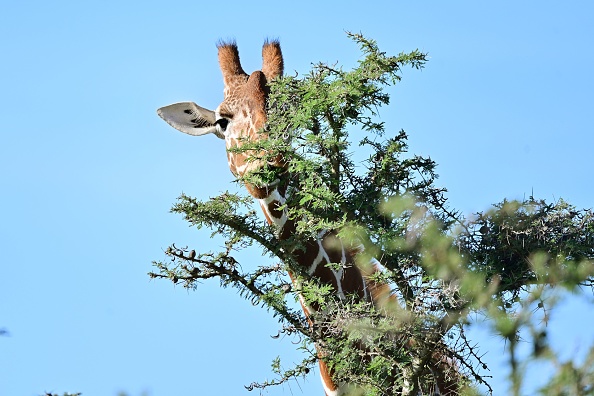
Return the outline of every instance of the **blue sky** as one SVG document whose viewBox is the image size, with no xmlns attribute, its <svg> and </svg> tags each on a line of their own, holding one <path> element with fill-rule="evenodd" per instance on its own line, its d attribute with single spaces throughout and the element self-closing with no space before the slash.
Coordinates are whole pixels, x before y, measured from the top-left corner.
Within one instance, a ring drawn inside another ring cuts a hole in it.
<svg viewBox="0 0 594 396">
<path fill-rule="evenodd" d="M 0 327 L 9 330 L 10 337 L 0 337 L 0 395 L 38 395 L 44 392 L 83 392 L 84 396 L 115 395 L 122 390 L 131 395 L 250 395 L 242 386 L 270 377 L 269 362 L 278 355 L 288 362 L 299 359 L 290 340 L 271 340 L 278 329 L 276 321 L 229 290 L 221 290 L 216 283 L 205 283 L 194 293 L 164 281 L 150 281 L 146 274 L 171 242 L 204 251 L 217 248 L 222 241 L 208 239 L 209 233 L 189 229 L 180 217 L 167 212 L 181 191 L 203 199 L 234 187 L 222 143 L 213 136 L 193 138 L 174 131 L 156 116 L 156 107 L 189 99 L 212 109 L 222 100 L 222 85 L 214 44 L 220 39 L 236 38 L 246 71 L 260 68 L 260 48 L 265 37 L 281 39 L 287 73 L 305 73 L 314 61 L 353 65 L 358 57 L 357 47 L 344 36 L 345 29 L 376 39 L 382 50 L 394 54 L 419 48 L 431 57 L 424 71 L 406 70 L 401 84 L 390 90 L 393 103 L 380 114 L 394 133 L 403 127 L 409 133 L 411 152 L 430 156 L 439 164 L 440 184 L 448 188 L 451 205 L 469 215 L 505 198 L 522 198 L 531 194 L 549 200 L 563 198 L 580 207 L 591 207 L 594 193 L 592 170 L 594 77 L 593 72 L 594 5 L 589 2 L 468 2 L 333 1 L 267 2 L 130 2 L 100 1 L 12 2 L 4 4 L 0 19 L 0 170 L 0 269 Z M 579 302 L 571 301 L 553 318 L 550 330 L 556 346 L 569 358 L 594 341 L 594 319 Z M 506 373 L 497 366 L 505 345 L 485 330 L 476 334 L 493 368 L 495 395 L 507 394 Z M 322 395 L 319 379 L 313 374 L 306 380 L 270 390 L 268 395 Z M 537 373 L 531 377 L 526 395 L 542 380 Z M 243 264 L 263 260 L 256 251 Z"/>
</svg>

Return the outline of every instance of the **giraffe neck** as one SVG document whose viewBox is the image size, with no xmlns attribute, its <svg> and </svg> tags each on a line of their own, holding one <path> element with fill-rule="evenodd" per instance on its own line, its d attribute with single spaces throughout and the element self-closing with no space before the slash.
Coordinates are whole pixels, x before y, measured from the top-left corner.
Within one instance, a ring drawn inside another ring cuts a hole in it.
<svg viewBox="0 0 594 396">
<path fill-rule="evenodd" d="M 301 268 L 309 275 L 318 279 L 323 283 L 332 285 L 340 299 L 345 299 L 347 295 L 357 294 L 359 298 L 367 300 L 370 298 L 368 294 L 367 285 L 360 271 L 354 264 L 354 252 L 346 247 L 335 231 L 321 230 L 317 236 L 304 242 L 302 248 L 296 249 L 292 252 Z M 267 197 L 258 200 L 268 223 L 277 227 L 277 237 L 282 240 L 289 238 L 295 231 L 295 221 L 287 217 L 286 200 L 286 189 L 277 187 L 271 190 Z M 332 263 L 338 265 L 327 266 Z"/>
<path fill-rule="evenodd" d="M 277 231 L 277 237 L 282 240 L 286 239 L 290 236 L 291 232 L 294 227 L 294 222 L 288 219 L 287 210 L 283 207 L 286 203 L 285 191 L 281 192 L 278 186 L 276 186 L 267 191 L 268 195 L 258 200 L 267 222 L 271 225 L 276 227 Z"/>
<path fill-rule="evenodd" d="M 322 230 L 315 238 L 311 238 L 303 243 L 303 248 L 296 249 L 292 252 L 298 263 L 307 274 L 319 280 L 323 283 L 332 285 L 338 297 L 344 301 L 348 295 L 357 295 L 359 299 L 370 300 L 371 296 L 366 281 L 360 271 L 354 264 L 354 253 L 345 247 L 335 231 Z M 258 200 L 268 223 L 277 227 L 277 237 L 282 240 L 289 238 L 295 231 L 295 221 L 288 218 L 286 206 L 286 188 L 277 186 L 265 197 Z M 332 371 L 323 359 L 319 359 L 321 380 L 326 396 L 338 396 L 345 393 L 344 384 L 337 384 L 332 379 Z M 299 298 L 303 310 L 311 325 L 311 315 L 317 311 L 317 306 L 307 303 L 300 293 Z M 297 289 L 301 287 L 293 274 L 288 272 Z M 324 355 L 324 351 L 318 350 L 320 356 Z M 327 266 L 331 263 L 340 265 Z"/>
</svg>

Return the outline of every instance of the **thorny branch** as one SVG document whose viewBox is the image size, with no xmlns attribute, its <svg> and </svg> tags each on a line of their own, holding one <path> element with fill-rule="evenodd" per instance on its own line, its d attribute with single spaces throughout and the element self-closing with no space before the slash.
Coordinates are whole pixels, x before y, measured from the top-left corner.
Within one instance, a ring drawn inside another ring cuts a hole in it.
<svg viewBox="0 0 594 396">
<path fill-rule="evenodd" d="M 162 273 L 149 272 L 149 276 L 156 279 L 161 278 L 171 279 L 174 284 L 185 280 L 187 288 L 199 279 L 220 278 L 222 282 L 236 284 L 253 295 L 249 299 L 255 305 L 263 300 L 266 295 L 265 291 L 261 290 L 256 284 L 258 279 L 263 276 L 281 271 L 281 265 L 269 267 L 260 267 L 253 273 L 248 275 L 240 273 L 237 269 L 238 263 L 230 254 L 230 249 L 212 260 L 206 260 L 196 257 L 194 249 L 186 255 L 187 249 L 176 248 L 174 244 L 165 251 L 173 260 L 180 259 L 192 265 L 181 265 L 182 271 L 170 271 L 165 266 L 156 264 Z M 312 333 L 306 322 L 298 317 L 284 305 L 268 305 L 279 313 L 284 321 L 290 322 L 291 328 L 308 337 L 312 337 Z M 288 293 L 291 288 L 284 288 Z"/>
</svg>

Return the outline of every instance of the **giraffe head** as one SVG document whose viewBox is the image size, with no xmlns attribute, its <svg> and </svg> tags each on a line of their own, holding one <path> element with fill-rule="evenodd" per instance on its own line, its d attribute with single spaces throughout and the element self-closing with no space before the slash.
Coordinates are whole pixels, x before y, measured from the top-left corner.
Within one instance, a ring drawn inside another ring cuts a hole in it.
<svg viewBox="0 0 594 396">
<path fill-rule="evenodd" d="M 235 43 L 222 43 L 218 45 L 218 56 L 224 84 L 224 100 L 214 111 L 203 108 L 191 102 L 178 103 L 161 108 L 157 111 L 159 116 L 175 128 L 185 133 L 196 136 L 212 133 L 226 141 L 227 156 L 231 172 L 236 176 L 241 177 L 267 166 L 281 168 L 285 167 L 279 155 L 271 159 L 266 157 L 264 153 L 253 150 L 245 151 L 236 151 L 246 142 L 253 142 L 269 138 L 264 129 L 267 120 L 266 107 L 269 90 L 269 83 L 283 73 L 283 60 L 280 45 L 277 41 L 264 43 L 262 51 L 263 62 L 261 71 L 255 71 L 250 75 L 246 74 L 241 66 L 238 50 Z M 251 195 L 259 199 L 267 196 L 274 186 L 274 182 L 270 184 L 258 185 L 246 183 L 247 188 Z"/>
</svg>

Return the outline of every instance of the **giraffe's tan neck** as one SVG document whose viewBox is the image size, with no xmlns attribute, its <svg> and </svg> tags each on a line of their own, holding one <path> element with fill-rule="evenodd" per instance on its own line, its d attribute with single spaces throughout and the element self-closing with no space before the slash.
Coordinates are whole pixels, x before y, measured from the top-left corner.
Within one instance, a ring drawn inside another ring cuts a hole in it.
<svg viewBox="0 0 594 396">
<path fill-rule="evenodd" d="M 348 295 L 355 293 L 361 298 L 368 300 L 370 297 L 365 280 L 358 268 L 354 266 L 354 258 L 334 232 L 323 230 L 317 236 L 306 241 L 302 249 L 296 249 L 293 253 L 298 263 L 307 274 L 318 279 L 324 283 L 333 285 L 337 296 L 344 301 Z M 284 193 L 285 189 L 274 188 L 266 197 L 259 199 L 259 203 L 268 223 L 277 228 L 277 235 L 279 239 L 285 239 L 292 235 L 295 230 L 295 222 L 288 218 L 286 206 L 287 201 Z M 338 396 L 343 394 L 344 390 L 342 384 L 336 384 L 332 379 L 332 371 L 322 358 L 319 362 L 321 380 L 326 396 Z M 316 311 L 316 307 L 307 303 L 300 293 L 299 298 L 303 310 L 307 318 L 311 321 L 311 315 Z M 301 287 L 296 277 L 289 271 L 290 276 L 298 291 Z M 327 266 L 331 263 L 336 264 L 340 263 L 340 266 Z M 320 355 L 324 353 L 319 350 Z"/>
<path fill-rule="evenodd" d="M 354 253 L 348 249 L 337 235 L 335 231 L 323 230 L 314 238 L 309 239 L 303 244 L 303 248 L 293 251 L 297 262 L 307 274 L 333 286 L 339 299 L 346 299 L 347 295 L 356 294 L 360 298 L 367 300 L 370 298 L 365 281 L 360 271 L 354 264 Z M 286 198 L 279 188 L 271 190 L 269 195 L 258 200 L 268 223 L 277 228 L 277 235 L 279 239 L 287 239 L 295 230 L 295 222 L 287 217 Z M 330 266 L 327 264 L 341 264 Z"/>
</svg>

